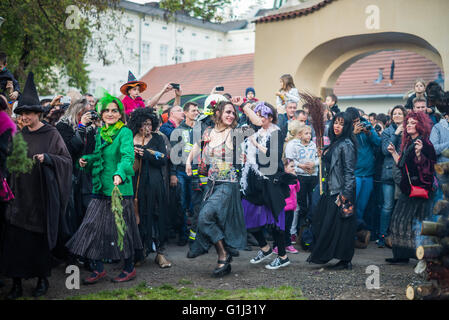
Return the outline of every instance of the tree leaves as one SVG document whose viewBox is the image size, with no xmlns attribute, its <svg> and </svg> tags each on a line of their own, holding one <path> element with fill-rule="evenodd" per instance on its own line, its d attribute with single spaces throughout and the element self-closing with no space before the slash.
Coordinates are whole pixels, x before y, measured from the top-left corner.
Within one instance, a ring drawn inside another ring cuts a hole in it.
<svg viewBox="0 0 449 320">
<path fill-rule="evenodd" d="M 168 10 L 172 15 L 178 12 L 187 14 L 194 17 L 203 19 L 204 21 L 219 22 L 223 20 L 223 18 L 217 14 L 219 9 L 231 3 L 231 0 L 161 0 L 159 4 L 160 8 Z"/>
<path fill-rule="evenodd" d="M 120 11 L 112 12 L 111 8 L 116 8 L 120 0 L 62 0 L 58 1 L 48 0 L 16 0 L 14 1 L 0 1 L 0 8 L 1 16 L 6 19 L 0 28 L 0 51 L 6 52 L 8 56 L 8 66 L 22 85 L 29 71 L 34 71 L 40 95 L 52 94 L 53 89 L 59 87 L 61 79 L 66 76 L 70 86 L 86 91 L 89 80 L 85 58 L 92 35 L 92 30 L 101 26 L 101 16 L 105 14 L 119 16 Z M 119 23 L 120 19 L 115 19 L 115 28 L 110 28 L 107 33 L 115 33 L 124 26 Z M 105 43 L 98 43 L 99 50 Z M 68 10 L 71 5 L 72 11 Z"/>
</svg>

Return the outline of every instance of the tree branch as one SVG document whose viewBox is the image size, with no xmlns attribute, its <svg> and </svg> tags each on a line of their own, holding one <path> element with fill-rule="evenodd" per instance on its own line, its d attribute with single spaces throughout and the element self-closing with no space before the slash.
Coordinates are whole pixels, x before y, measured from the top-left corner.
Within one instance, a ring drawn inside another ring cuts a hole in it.
<svg viewBox="0 0 449 320">
<path fill-rule="evenodd" d="M 51 21 L 49 17 L 46 12 L 41 3 L 41 0 L 37 0 L 38 4 L 39 7 L 42 12 L 46 18 L 48 22 L 56 31 L 62 35 L 63 34 Z"/>
</svg>

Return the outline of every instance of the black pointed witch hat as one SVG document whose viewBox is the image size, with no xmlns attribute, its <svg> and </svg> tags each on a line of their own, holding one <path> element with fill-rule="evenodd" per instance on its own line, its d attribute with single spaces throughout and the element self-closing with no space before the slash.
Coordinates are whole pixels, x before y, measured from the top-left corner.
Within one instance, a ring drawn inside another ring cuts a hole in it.
<svg viewBox="0 0 449 320">
<path fill-rule="evenodd" d="M 23 91 L 18 101 L 18 104 L 13 113 L 20 114 L 25 111 L 40 112 L 44 112 L 44 110 L 40 103 L 39 97 L 37 93 L 36 87 L 34 81 L 34 74 L 30 71 Z"/>
<path fill-rule="evenodd" d="M 122 85 L 120 89 L 121 93 L 125 95 L 128 95 L 128 89 L 136 86 L 140 86 L 140 92 L 142 92 L 146 90 L 147 89 L 147 85 L 145 82 L 139 81 L 136 78 L 130 70 L 128 73 L 128 82 Z"/>
</svg>

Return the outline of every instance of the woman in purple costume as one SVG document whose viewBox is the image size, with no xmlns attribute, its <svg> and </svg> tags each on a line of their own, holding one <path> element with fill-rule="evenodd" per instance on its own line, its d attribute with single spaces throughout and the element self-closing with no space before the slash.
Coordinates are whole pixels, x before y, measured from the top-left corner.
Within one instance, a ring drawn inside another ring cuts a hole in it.
<svg viewBox="0 0 449 320">
<path fill-rule="evenodd" d="M 279 128 L 276 124 L 277 120 L 277 112 L 273 106 L 264 102 L 258 102 L 253 111 L 248 104 L 243 107 L 243 111 L 254 125 L 262 127 L 245 141 L 245 163 L 242 174 L 241 185 L 243 192 L 242 203 L 247 230 L 253 234 L 257 241 L 260 249 L 255 258 L 251 259 L 251 264 L 257 264 L 269 258 L 274 253 L 265 238 L 263 231 L 264 227 L 271 231 L 274 239 L 279 248 L 278 257 L 265 267 L 269 269 L 276 269 L 287 266 L 290 262 L 285 251 L 285 214 L 284 210 L 285 204 L 285 199 L 289 197 L 289 184 L 295 183 L 296 177 L 285 173 L 283 169 L 282 157 L 283 145 L 282 135 Z"/>
</svg>

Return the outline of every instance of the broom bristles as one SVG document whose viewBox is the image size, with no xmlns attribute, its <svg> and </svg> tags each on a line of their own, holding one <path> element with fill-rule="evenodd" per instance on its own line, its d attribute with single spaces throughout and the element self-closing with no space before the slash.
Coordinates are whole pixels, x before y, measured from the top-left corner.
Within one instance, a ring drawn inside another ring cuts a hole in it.
<svg viewBox="0 0 449 320">
<path fill-rule="evenodd" d="M 316 137 L 316 144 L 318 148 L 323 148 L 323 138 L 325 126 L 324 119 L 324 108 L 320 98 L 316 97 L 309 93 L 300 93 L 300 96 L 305 103 L 309 105 L 309 113 L 312 119 L 312 126 L 314 129 Z"/>
</svg>

